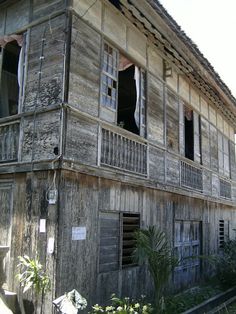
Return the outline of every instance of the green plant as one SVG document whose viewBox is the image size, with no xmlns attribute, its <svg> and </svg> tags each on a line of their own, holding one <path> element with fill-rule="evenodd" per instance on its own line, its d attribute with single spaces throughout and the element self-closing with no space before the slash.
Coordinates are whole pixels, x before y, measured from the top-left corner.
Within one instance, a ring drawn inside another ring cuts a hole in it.
<svg viewBox="0 0 236 314">
<path fill-rule="evenodd" d="M 228 286 L 236 285 L 236 240 L 229 240 L 224 243 L 223 248 L 221 254 L 216 257 L 216 270 L 217 276 L 219 280 L 223 285 Z"/>
<path fill-rule="evenodd" d="M 166 307 L 165 312 L 163 313 L 170 314 L 174 313 L 176 314 L 184 312 L 189 309 L 193 307 L 214 296 L 222 291 L 219 286 L 218 286 L 214 284 L 214 286 L 205 285 L 192 288 L 188 289 L 181 293 L 174 295 L 168 296 L 165 301 Z"/>
<path fill-rule="evenodd" d="M 97 304 L 92 307 L 92 311 L 88 313 L 93 314 L 98 314 L 102 313 L 107 314 L 148 314 L 152 313 L 152 309 L 151 304 L 147 303 L 146 304 L 143 296 L 140 301 L 136 301 L 127 297 L 122 299 L 121 299 L 117 297 L 113 294 L 111 298 L 111 305 L 109 306 L 105 306 L 103 307 Z"/>
<path fill-rule="evenodd" d="M 147 229 L 143 230 L 139 230 L 135 233 L 136 245 L 135 253 L 135 258 L 139 263 L 143 263 L 147 262 L 148 268 L 153 279 L 155 291 L 155 313 L 159 313 L 162 312 L 164 302 L 163 301 L 163 290 L 168 280 L 173 268 L 178 265 L 178 261 L 172 254 L 170 246 L 164 232 L 160 230 L 153 226 L 151 226 Z"/>
<path fill-rule="evenodd" d="M 21 270 L 17 275 L 18 281 L 19 279 L 20 285 L 24 288 L 23 290 L 23 294 L 31 288 L 35 291 L 36 295 L 43 294 L 47 292 L 50 288 L 50 280 L 48 276 L 43 269 L 42 265 L 41 264 L 37 258 L 33 259 L 32 260 L 29 256 L 25 255 L 26 256 L 18 256 L 19 262 L 20 263 L 16 266 L 22 269 Z"/>
</svg>

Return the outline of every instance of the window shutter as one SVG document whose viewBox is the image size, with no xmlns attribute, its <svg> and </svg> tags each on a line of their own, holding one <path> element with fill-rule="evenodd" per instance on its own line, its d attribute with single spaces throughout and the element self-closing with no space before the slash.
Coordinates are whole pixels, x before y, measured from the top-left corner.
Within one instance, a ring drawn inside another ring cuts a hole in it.
<svg viewBox="0 0 236 314">
<path fill-rule="evenodd" d="M 217 134 L 217 128 L 212 125 L 210 125 L 210 155 L 211 165 L 211 169 L 217 172 L 218 170 L 218 151 Z"/>
<path fill-rule="evenodd" d="M 124 213 L 123 215 L 122 232 L 123 230 L 122 247 L 122 265 L 123 267 L 130 266 L 134 265 L 135 263 L 133 259 L 133 255 L 135 247 L 135 243 L 134 232 L 138 230 L 140 226 L 140 215 L 138 214 L 134 214 Z"/>
<path fill-rule="evenodd" d="M 219 220 L 219 248 L 222 248 L 225 240 L 225 224 L 224 220 Z"/>
<path fill-rule="evenodd" d="M 0 116 L 1 116 L 2 100 L 2 92 L 1 94 L 2 86 L 2 70 L 3 54 L 3 48 L 0 47 Z"/>
<path fill-rule="evenodd" d="M 119 213 L 105 213 L 100 213 L 100 245 L 99 264 L 99 268 L 100 272 L 107 272 L 119 269 L 119 244 L 120 234 Z"/>
<path fill-rule="evenodd" d="M 230 171 L 232 180 L 235 180 L 236 182 L 236 165 L 235 150 L 235 146 L 234 142 L 230 141 L 229 145 L 230 151 L 229 150 L 230 162 Z"/>
<path fill-rule="evenodd" d="M 146 75 L 144 71 L 142 70 L 140 70 L 140 136 L 145 137 L 146 135 Z"/>
<path fill-rule="evenodd" d="M 224 157 L 224 173 L 228 178 L 230 173 L 229 164 L 229 141 L 224 135 L 223 139 L 223 143 Z"/>
<path fill-rule="evenodd" d="M 201 128 L 201 160 L 203 165 L 209 167 L 210 167 L 210 142 L 209 125 L 210 125 L 208 120 L 201 116 L 201 120 L 200 124 Z"/>
<path fill-rule="evenodd" d="M 194 161 L 200 163 L 201 159 L 200 148 L 200 131 L 199 125 L 200 127 L 199 118 L 199 114 L 198 114 L 195 112 L 193 112 L 194 126 Z"/>
<path fill-rule="evenodd" d="M 184 135 L 185 137 L 184 130 L 184 106 L 183 102 L 180 101 L 179 106 L 179 144 L 180 154 L 184 156 L 185 154 L 185 148 Z"/>
</svg>

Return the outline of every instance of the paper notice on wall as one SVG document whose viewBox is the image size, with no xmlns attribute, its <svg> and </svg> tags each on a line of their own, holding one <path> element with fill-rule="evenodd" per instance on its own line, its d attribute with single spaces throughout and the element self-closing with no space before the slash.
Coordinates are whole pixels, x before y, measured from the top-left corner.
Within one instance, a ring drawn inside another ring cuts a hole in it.
<svg viewBox="0 0 236 314">
<path fill-rule="evenodd" d="M 46 231 L 46 219 L 40 219 L 39 230 L 40 233 L 45 233 Z"/>
<path fill-rule="evenodd" d="M 86 238 L 86 227 L 72 227 L 72 240 L 85 240 Z"/>
</svg>

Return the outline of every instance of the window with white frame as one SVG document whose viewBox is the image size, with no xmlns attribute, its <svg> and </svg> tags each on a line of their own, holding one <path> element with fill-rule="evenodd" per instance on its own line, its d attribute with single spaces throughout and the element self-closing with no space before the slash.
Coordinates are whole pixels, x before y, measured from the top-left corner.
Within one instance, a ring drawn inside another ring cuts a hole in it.
<svg viewBox="0 0 236 314">
<path fill-rule="evenodd" d="M 145 136 L 146 128 L 146 76 L 144 70 L 123 55 L 115 48 L 105 42 L 103 48 L 103 61 L 101 83 L 101 105 L 110 109 L 116 111 L 116 121 L 119 126 L 129 131 L 142 136 Z"/>
</svg>

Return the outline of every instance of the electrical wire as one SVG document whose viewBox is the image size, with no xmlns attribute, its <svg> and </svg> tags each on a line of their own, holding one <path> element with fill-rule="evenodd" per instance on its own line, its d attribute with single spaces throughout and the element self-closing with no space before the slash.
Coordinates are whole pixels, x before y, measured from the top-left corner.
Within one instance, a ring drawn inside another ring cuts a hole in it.
<svg viewBox="0 0 236 314">
<path fill-rule="evenodd" d="M 54 190 L 55 192 L 56 188 L 56 181 L 57 173 L 57 169 L 55 169 L 55 162 L 59 160 L 62 156 L 63 155 L 60 155 L 56 157 L 51 163 L 52 164 L 53 176 L 52 182 L 50 183 L 48 188 L 46 192 L 46 198 L 48 202 L 49 200 L 49 194 L 50 190 Z"/>
</svg>

